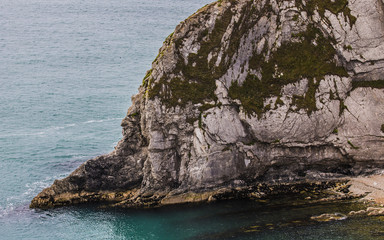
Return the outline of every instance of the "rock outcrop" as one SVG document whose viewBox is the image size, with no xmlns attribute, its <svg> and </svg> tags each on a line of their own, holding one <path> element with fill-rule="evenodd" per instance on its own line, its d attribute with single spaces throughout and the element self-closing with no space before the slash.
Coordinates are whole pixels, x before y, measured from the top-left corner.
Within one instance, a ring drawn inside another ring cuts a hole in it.
<svg viewBox="0 0 384 240">
<path fill-rule="evenodd" d="M 205 6 L 177 26 L 174 32 L 165 41 L 139 89 L 139 93 L 132 98 L 132 105 L 122 123 L 123 137 L 111 153 L 87 161 L 65 179 L 57 180 L 32 200 L 31 207 L 42 208 L 84 202 L 110 201 L 120 206 L 137 206 L 213 200 L 219 196 L 230 196 L 233 188 L 238 192 L 252 188 L 252 194 L 263 194 L 262 186 L 331 180 L 347 176 L 361 175 L 380 172 L 384 165 L 384 0 L 223 0 Z"/>
</svg>

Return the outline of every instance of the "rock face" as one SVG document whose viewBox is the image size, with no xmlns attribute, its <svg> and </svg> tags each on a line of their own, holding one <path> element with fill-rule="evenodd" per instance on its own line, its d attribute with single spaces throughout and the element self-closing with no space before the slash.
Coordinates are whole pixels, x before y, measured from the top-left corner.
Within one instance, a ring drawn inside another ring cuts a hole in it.
<svg viewBox="0 0 384 240">
<path fill-rule="evenodd" d="M 139 206 L 149 202 L 156 205 L 171 203 L 206 200 L 212 200 L 214 195 L 232 188 L 245 188 L 259 184 L 295 183 L 313 180 L 318 181 L 379 172 L 384 165 L 384 0 L 222 0 L 204 7 L 177 26 L 174 32 L 165 41 L 139 89 L 139 93 L 132 98 L 132 105 L 122 123 L 123 137 L 112 153 L 87 161 L 65 179 L 57 180 L 33 199 L 31 206 L 40 208 L 92 201 L 112 201 L 121 206 Z"/>
</svg>

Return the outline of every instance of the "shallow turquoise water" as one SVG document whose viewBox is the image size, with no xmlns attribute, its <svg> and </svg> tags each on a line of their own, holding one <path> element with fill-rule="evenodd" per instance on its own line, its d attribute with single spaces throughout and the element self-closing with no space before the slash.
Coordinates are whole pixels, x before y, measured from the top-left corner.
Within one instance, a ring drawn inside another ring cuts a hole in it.
<svg viewBox="0 0 384 240">
<path fill-rule="evenodd" d="M 29 210 L 28 205 L 33 196 L 52 183 L 54 179 L 64 177 L 87 159 L 111 151 L 121 136 L 120 124 L 130 104 L 130 97 L 135 93 L 163 41 L 173 30 L 176 24 L 210 1 L 206 0 L 166 0 L 150 1 L 128 0 L 1 0 L 0 5 L 0 174 L 0 239 L 305 239 L 319 239 L 320 234 L 326 239 L 380 239 L 382 218 L 350 219 L 340 222 L 316 224 L 305 224 L 311 215 L 327 210 L 340 211 L 339 206 L 305 206 L 297 207 L 258 203 L 247 201 L 235 201 L 199 206 L 182 206 L 149 210 L 105 210 L 94 207 L 69 207 L 47 211 Z M 261 225 L 261 232 L 245 232 L 251 225 Z M 370 223 L 373 229 L 360 228 L 366 223 Z M 298 219 L 301 223 L 284 225 Z"/>
</svg>

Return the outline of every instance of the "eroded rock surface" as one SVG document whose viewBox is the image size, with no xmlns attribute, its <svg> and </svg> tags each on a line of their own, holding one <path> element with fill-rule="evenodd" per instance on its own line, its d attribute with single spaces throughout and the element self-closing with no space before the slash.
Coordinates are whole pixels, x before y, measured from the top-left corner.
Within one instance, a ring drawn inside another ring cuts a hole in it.
<svg viewBox="0 0 384 240">
<path fill-rule="evenodd" d="M 31 207 L 48 207 L 85 202 L 109 201 L 121 206 L 156 205 L 214 199 L 213 195 L 235 189 L 246 189 L 261 183 L 270 185 L 338 179 L 342 177 L 374 173 L 384 168 L 384 0 L 308 0 L 222 0 L 204 7 L 177 26 L 174 32 L 165 41 L 139 89 L 139 93 L 132 98 L 132 105 L 122 123 L 123 137 L 112 153 L 87 161 L 65 179 L 58 180 L 32 200 Z"/>
</svg>

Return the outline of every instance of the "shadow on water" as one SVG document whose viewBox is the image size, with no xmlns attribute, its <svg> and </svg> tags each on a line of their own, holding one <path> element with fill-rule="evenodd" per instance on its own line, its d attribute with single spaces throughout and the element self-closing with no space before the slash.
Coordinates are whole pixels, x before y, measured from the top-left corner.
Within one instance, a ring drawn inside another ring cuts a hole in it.
<svg viewBox="0 0 384 240">
<path fill-rule="evenodd" d="M 46 221 L 70 213 L 71 217 L 79 221 L 87 221 L 88 226 L 93 224 L 93 228 L 109 232 L 110 239 L 212 239 L 384 239 L 383 217 L 356 217 L 338 221 L 318 222 L 311 220 L 311 217 L 327 213 L 339 213 L 347 215 L 350 211 L 363 209 L 364 205 L 352 200 L 332 202 L 316 202 L 302 201 L 293 195 L 285 195 L 269 199 L 257 200 L 238 200 L 222 201 L 206 204 L 194 204 L 170 206 L 151 209 L 127 209 L 101 208 L 97 205 L 69 207 L 40 212 L 45 214 Z M 366 223 L 370 227 L 365 227 Z"/>
</svg>

